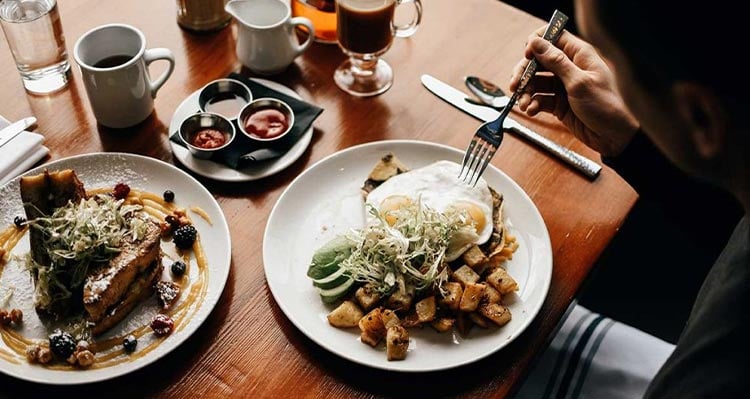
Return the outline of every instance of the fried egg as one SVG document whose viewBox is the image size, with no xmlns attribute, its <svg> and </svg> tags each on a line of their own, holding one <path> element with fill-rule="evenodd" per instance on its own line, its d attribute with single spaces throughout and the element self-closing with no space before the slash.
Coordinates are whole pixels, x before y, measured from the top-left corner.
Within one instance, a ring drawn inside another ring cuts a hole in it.
<svg viewBox="0 0 750 399">
<path fill-rule="evenodd" d="M 443 213 L 453 210 L 461 211 L 465 216 L 466 223 L 474 227 L 477 235 L 471 244 L 482 244 L 490 238 L 493 228 L 492 218 L 493 206 L 492 196 L 485 180 L 480 178 L 475 186 L 468 185 L 458 178 L 462 166 L 452 161 L 439 161 L 427 166 L 394 176 L 384 182 L 368 194 L 366 202 L 374 207 L 385 220 L 391 225 L 395 223 L 394 217 L 389 212 L 411 204 L 419 200 L 425 205 L 435 210 Z"/>
</svg>

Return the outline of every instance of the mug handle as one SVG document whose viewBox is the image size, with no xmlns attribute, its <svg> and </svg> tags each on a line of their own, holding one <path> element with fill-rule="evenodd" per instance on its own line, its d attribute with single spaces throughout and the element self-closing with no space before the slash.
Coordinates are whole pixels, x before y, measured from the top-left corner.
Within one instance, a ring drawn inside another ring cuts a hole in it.
<svg viewBox="0 0 750 399">
<path fill-rule="evenodd" d="M 299 45 L 295 49 L 297 57 L 302 54 L 312 43 L 315 35 L 315 30 L 313 25 L 311 21 L 304 17 L 295 17 L 290 19 L 290 23 L 291 23 L 293 27 L 300 25 L 305 27 L 308 33 L 306 41 Z"/>
<path fill-rule="evenodd" d="M 422 17 L 422 7 L 421 0 L 397 0 L 397 6 L 408 3 L 413 3 L 416 11 L 415 16 L 408 24 L 404 25 L 394 25 L 395 32 L 395 36 L 400 37 L 409 37 L 415 33 L 421 21 Z"/>
<path fill-rule="evenodd" d="M 174 69 L 175 63 L 174 55 L 169 49 L 163 48 L 156 48 L 152 49 L 147 49 L 144 53 L 143 57 L 147 68 L 153 62 L 157 60 L 165 60 L 169 62 L 168 70 L 163 73 L 155 80 L 150 82 L 149 81 L 152 99 L 156 97 L 157 92 L 163 85 L 171 75 Z"/>
</svg>

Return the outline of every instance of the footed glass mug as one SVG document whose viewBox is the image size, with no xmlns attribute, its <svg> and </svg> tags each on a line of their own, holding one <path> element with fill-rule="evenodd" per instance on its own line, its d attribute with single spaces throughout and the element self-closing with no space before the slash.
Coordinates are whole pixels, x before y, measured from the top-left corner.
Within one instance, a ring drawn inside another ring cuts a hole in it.
<svg viewBox="0 0 750 399">
<path fill-rule="evenodd" d="M 339 45 L 350 58 L 337 68 L 334 74 L 334 80 L 338 87 L 350 94 L 363 97 L 381 94 L 390 88 L 393 82 L 393 69 L 380 56 L 387 52 L 392 44 L 394 37 L 408 37 L 415 33 L 422 18 L 422 6 L 420 0 L 336 0 L 337 34 Z M 414 16 L 408 24 L 400 26 L 395 25 L 394 18 L 396 6 L 411 2 L 415 8 Z"/>
</svg>

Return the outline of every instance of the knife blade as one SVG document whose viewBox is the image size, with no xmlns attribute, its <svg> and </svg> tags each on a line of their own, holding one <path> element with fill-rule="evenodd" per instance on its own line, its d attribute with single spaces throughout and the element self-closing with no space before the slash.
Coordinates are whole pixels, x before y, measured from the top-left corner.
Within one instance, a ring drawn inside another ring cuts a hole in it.
<svg viewBox="0 0 750 399">
<path fill-rule="evenodd" d="M 9 125 L 4 128 L 0 129 L 0 148 L 30 126 L 34 125 L 38 121 L 34 116 L 24 118 Z"/>
<path fill-rule="evenodd" d="M 594 161 L 547 138 L 537 133 L 509 117 L 504 122 L 505 129 L 537 145 L 571 166 L 591 180 L 597 179 L 602 167 Z M 427 89 L 438 97 L 457 108 L 483 122 L 493 121 L 501 114 L 496 110 L 486 106 L 473 104 L 467 101 L 468 96 L 463 92 L 425 73 L 421 78 L 421 82 Z"/>
</svg>

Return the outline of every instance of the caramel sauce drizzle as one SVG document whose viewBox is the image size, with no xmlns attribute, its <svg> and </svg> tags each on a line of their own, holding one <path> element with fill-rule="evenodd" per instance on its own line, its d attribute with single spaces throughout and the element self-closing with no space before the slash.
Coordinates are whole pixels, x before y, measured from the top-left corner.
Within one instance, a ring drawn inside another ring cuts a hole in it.
<svg viewBox="0 0 750 399">
<path fill-rule="evenodd" d="M 189 270 L 179 281 L 183 287 L 183 300 L 164 313 L 170 316 L 174 322 L 174 332 L 182 331 L 196 313 L 199 307 L 193 305 L 202 303 L 207 293 L 208 283 L 208 263 L 199 235 L 192 247 L 192 251 L 182 251 L 181 256 L 184 262 L 189 266 L 191 257 L 195 257 L 198 270 L 197 278 L 186 288 L 183 284 L 189 281 Z M 90 344 L 95 353 L 95 363 L 89 368 L 94 369 L 109 367 L 142 358 L 159 346 L 167 337 L 157 338 L 144 347 L 140 347 L 133 353 L 127 354 L 122 347 L 124 337 L 131 334 L 138 339 L 152 333 L 148 323 L 125 334 L 100 341 L 95 341 Z M 11 327 L 0 327 L 0 337 L 11 352 L 0 347 L 0 359 L 16 364 L 26 361 L 26 348 L 30 345 L 47 341 L 24 337 Z M 132 189 L 124 203 L 142 205 L 144 212 L 160 222 L 179 207 L 165 201 L 157 194 Z M 11 226 L 0 233 L 0 253 L 9 254 L 28 230 L 27 226 L 21 229 Z M 81 370 L 66 363 L 53 362 L 41 366 L 53 370 Z M 89 196 L 112 192 L 108 187 L 86 191 Z M 0 256 L 0 275 L 7 260 L 7 256 Z"/>
</svg>

